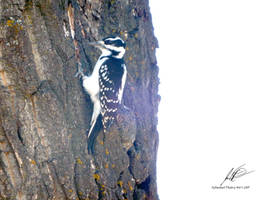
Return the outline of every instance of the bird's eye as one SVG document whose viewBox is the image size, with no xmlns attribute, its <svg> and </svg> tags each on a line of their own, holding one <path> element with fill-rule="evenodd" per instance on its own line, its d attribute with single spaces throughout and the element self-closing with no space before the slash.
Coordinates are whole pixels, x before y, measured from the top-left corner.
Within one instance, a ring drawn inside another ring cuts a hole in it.
<svg viewBox="0 0 267 200">
<path fill-rule="evenodd" d="M 107 45 L 111 44 L 113 42 L 109 40 L 105 40 L 104 43 Z"/>
<path fill-rule="evenodd" d="M 115 40 L 105 39 L 104 42 L 105 45 L 111 45 L 117 47 L 124 47 L 124 49 L 126 45 L 125 44 L 122 40 L 119 39 Z"/>
<path fill-rule="evenodd" d="M 114 42 L 114 46 L 119 47 L 123 47 L 121 46 L 125 47 L 125 45 L 121 40 L 117 40 Z"/>
</svg>

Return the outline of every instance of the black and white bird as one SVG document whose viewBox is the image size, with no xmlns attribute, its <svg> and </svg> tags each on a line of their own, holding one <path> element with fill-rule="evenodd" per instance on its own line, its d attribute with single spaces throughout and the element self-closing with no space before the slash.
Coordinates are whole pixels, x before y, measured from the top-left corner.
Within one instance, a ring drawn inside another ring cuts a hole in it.
<svg viewBox="0 0 267 200">
<path fill-rule="evenodd" d="M 90 124 L 90 129 L 88 133 L 88 138 L 93 130 L 96 123 L 98 117 L 101 112 L 102 118 L 102 122 L 105 133 L 112 123 L 116 116 L 118 108 L 121 103 L 125 84 L 127 75 L 127 71 L 126 66 L 124 62 L 123 57 L 125 53 L 125 49 L 126 43 L 119 37 L 107 37 L 100 41 L 95 42 L 91 42 L 90 44 L 100 49 L 102 52 L 96 63 L 93 71 L 91 75 L 89 76 L 84 75 L 81 69 L 78 69 L 77 75 L 81 76 L 83 81 L 82 84 L 86 92 L 89 94 L 94 106 L 93 112 Z"/>
</svg>

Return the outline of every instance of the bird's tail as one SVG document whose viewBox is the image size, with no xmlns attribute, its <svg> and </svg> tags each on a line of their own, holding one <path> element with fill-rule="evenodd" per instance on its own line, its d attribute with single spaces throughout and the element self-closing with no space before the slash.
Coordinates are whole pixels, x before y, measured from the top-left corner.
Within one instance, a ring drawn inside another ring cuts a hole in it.
<svg viewBox="0 0 267 200">
<path fill-rule="evenodd" d="M 95 142 L 99 132 L 100 131 L 102 127 L 102 122 L 101 124 L 102 118 L 102 117 L 100 114 L 97 119 L 93 125 L 91 126 L 87 136 L 88 136 L 88 153 L 90 154 L 94 154 L 95 150 Z"/>
</svg>

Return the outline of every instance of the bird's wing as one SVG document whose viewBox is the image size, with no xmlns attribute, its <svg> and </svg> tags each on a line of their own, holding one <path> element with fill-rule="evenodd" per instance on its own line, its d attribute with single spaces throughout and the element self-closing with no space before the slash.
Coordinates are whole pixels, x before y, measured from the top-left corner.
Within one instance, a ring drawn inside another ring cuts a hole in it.
<svg viewBox="0 0 267 200">
<path fill-rule="evenodd" d="M 103 127 L 105 132 L 110 126 L 115 118 L 120 102 L 120 90 L 122 82 L 122 78 L 124 73 L 124 70 L 123 66 L 114 66 L 105 64 L 100 67 L 99 72 L 100 97 L 101 110 Z M 116 69 L 113 68 L 116 67 Z"/>
</svg>

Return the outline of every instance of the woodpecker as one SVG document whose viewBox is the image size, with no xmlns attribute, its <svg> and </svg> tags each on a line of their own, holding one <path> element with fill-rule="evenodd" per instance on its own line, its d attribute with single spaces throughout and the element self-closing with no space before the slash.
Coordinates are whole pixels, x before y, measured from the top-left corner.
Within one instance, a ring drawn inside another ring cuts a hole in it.
<svg viewBox="0 0 267 200">
<path fill-rule="evenodd" d="M 102 117 L 102 121 L 104 132 L 105 134 L 115 118 L 119 106 L 122 102 L 122 98 L 127 75 L 127 71 L 126 66 L 124 62 L 123 57 L 125 53 L 125 49 L 126 43 L 119 37 L 107 37 L 103 39 L 104 40 L 88 43 L 94 46 L 101 50 L 102 53 L 98 59 L 93 70 L 92 74 L 89 76 L 84 75 L 81 68 L 79 66 L 76 76 L 82 76 L 82 84 L 85 91 L 89 94 L 94 106 L 90 124 L 90 129 L 88 133 L 88 137 L 89 137 L 96 123 L 98 117 L 101 113 Z"/>
</svg>

